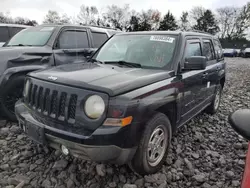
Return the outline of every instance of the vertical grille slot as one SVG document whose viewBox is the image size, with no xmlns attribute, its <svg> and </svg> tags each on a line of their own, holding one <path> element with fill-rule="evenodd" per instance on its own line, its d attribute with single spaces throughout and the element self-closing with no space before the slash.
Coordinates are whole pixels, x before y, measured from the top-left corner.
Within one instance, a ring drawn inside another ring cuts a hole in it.
<svg viewBox="0 0 250 188">
<path fill-rule="evenodd" d="M 49 114 L 50 102 L 50 96 L 49 98 L 50 90 L 48 89 L 47 88 L 45 92 L 44 103 L 44 110 L 45 114 Z"/>
<path fill-rule="evenodd" d="M 58 93 L 58 92 L 54 90 L 52 93 L 51 102 L 51 116 L 55 118 L 57 115 L 57 102 L 58 98 L 57 100 L 58 96 L 57 97 Z"/>
<path fill-rule="evenodd" d="M 68 119 L 75 119 L 75 115 L 77 100 L 77 95 L 73 94 L 74 95 L 71 95 L 69 103 L 68 114 Z"/>
<path fill-rule="evenodd" d="M 65 111 L 66 103 L 67 95 L 64 91 L 61 95 L 60 100 L 60 101 L 59 105 L 60 103 L 59 108 L 59 117 L 65 117 Z"/>
<path fill-rule="evenodd" d="M 31 106 L 34 106 L 35 107 L 36 94 L 38 86 L 36 85 L 35 84 L 32 91 L 32 95 L 31 98 L 32 96 L 31 101 Z"/>
<path fill-rule="evenodd" d="M 28 103 L 31 103 L 32 93 L 33 88 L 33 84 L 31 82 L 29 90 L 28 94 L 29 92 L 28 97 Z"/>
<path fill-rule="evenodd" d="M 43 87 L 39 87 L 38 95 L 37 100 L 37 109 L 42 110 L 43 96 Z"/>
</svg>

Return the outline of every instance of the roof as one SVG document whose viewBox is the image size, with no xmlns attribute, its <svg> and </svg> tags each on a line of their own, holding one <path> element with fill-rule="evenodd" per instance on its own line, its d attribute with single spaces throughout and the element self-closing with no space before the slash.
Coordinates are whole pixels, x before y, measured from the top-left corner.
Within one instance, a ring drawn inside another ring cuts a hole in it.
<svg viewBox="0 0 250 188">
<path fill-rule="evenodd" d="M 148 35 L 146 34 L 151 35 L 177 35 L 190 36 L 188 35 L 197 36 L 205 36 L 214 37 L 214 36 L 208 33 L 200 32 L 191 32 L 187 31 L 189 32 L 179 31 L 141 31 L 137 32 L 126 32 L 118 34 L 116 35 Z"/>
<path fill-rule="evenodd" d="M 16 27 L 27 28 L 32 26 L 18 24 L 10 24 L 0 23 L 0 27 Z"/>
<path fill-rule="evenodd" d="M 90 28 L 92 30 L 101 30 L 99 31 L 108 30 L 112 30 L 116 31 L 117 30 L 112 28 L 99 26 L 88 25 L 84 25 L 68 24 L 59 24 L 61 25 L 57 24 L 43 24 L 41 25 L 37 25 L 40 26 L 44 26 L 63 27 L 67 26 L 68 27 L 75 27 Z"/>
</svg>

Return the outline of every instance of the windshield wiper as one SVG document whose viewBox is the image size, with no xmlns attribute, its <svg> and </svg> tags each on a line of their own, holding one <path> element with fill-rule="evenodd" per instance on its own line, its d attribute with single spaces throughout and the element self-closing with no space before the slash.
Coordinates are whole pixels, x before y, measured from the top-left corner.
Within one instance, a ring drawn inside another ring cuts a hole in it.
<svg viewBox="0 0 250 188">
<path fill-rule="evenodd" d="M 90 59 L 86 62 L 95 62 L 103 64 L 105 63 L 96 59 Z"/>
<path fill-rule="evenodd" d="M 142 67 L 141 64 L 135 63 L 124 61 L 107 61 L 103 63 L 108 64 L 116 64 L 130 67 L 141 68 Z"/>
<path fill-rule="evenodd" d="M 11 47 L 12 46 L 33 46 L 31 45 L 26 45 L 22 44 L 19 44 L 15 45 L 6 45 Z"/>
</svg>

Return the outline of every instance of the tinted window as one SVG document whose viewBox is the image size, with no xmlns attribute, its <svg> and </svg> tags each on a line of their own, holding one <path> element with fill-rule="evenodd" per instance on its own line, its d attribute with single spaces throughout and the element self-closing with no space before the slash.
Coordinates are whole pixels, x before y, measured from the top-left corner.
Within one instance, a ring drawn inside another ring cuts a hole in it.
<svg viewBox="0 0 250 188">
<path fill-rule="evenodd" d="M 0 27 L 0 42 L 7 42 L 5 41 L 9 40 L 9 35 L 7 27 Z"/>
<path fill-rule="evenodd" d="M 94 48 L 99 48 L 108 38 L 108 36 L 104 33 L 95 33 L 93 32 L 92 34 L 93 38 Z"/>
<path fill-rule="evenodd" d="M 200 42 L 196 41 L 198 42 L 194 41 L 187 41 L 185 56 L 185 58 L 187 58 L 193 56 L 201 56 L 201 46 Z"/>
<path fill-rule="evenodd" d="M 25 28 L 17 27 L 10 27 L 9 30 L 10 33 L 10 37 L 12 37 L 19 32 Z"/>
<path fill-rule="evenodd" d="M 13 37 L 11 39 L 8 43 L 7 46 L 18 46 L 22 45 L 27 46 L 44 46 L 48 41 L 54 30 L 54 27 L 34 27 L 27 29 L 23 30 L 18 33 Z"/>
<path fill-rule="evenodd" d="M 205 40 L 203 42 L 203 55 L 206 56 L 208 60 L 212 60 L 215 59 L 215 58 L 212 45 L 211 41 Z"/>
<path fill-rule="evenodd" d="M 69 49 L 84 48 L 88 48 L 89 46 L 87 34 L 85 31 L 65 31 L 60 35 L 59 42 L 59 47 L 62 49 Z"/>
</svg>

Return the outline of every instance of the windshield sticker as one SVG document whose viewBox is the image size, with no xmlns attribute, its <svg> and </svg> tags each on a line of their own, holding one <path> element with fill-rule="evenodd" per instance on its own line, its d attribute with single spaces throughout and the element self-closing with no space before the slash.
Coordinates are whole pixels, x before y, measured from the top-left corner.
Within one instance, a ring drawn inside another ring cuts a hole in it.
<svg viewBox="0 0 250 188">
<path fill-rule="evenodd" d="M 41 31 L 50 31 L 54 30 L 54 27 L 45 27 L 40 30 Z"/>
<path fill-rule="evenodd" d="M 173 43 L 175 39 L 175 38 L 164 36 L 151 36 L 150 39 L 150 41 L 157 41 L 162 42 Z"/>
</svg>

